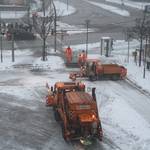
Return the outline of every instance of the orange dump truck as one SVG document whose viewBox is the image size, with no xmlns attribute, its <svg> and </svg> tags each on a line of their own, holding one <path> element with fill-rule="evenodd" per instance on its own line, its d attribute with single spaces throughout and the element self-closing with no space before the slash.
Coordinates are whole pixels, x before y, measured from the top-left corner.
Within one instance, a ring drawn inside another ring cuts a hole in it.
<svg viewBox="0 0 150 150">
<path fill-rule="evenodd" d="M 73 80 L 74 80 L 79 77 L 87 77 L 91 80 L 109 79 L 116 80 L 123 79 L 125 78 L 127 73 L 127 69 L 123 66 L 116 64 L 103 64 L 99 61 L 101 60 L 93 59 L 88 59 L 85 64 L 85 66 L 81 67 L 80 72 L 74 72 L 70 74 L 70 78 Z"/>
<path fill-rule="evenodd" d="M 97 108 L 95 92 L 95 88 L 93 88 L 92 92 L 92 96 L 89 94 L 85 92 L 85 85 L 81 83 L 67 82 L 57 82 L 54 87 L 51 87 L 50 94 L 49 93 L 46 99 L 47 103 L 47 106 L 53 106 L 54 113 L 55 117 L 56 120 L 60 122 L 62 129 L 62 134 L 65 140 L 68 140 L 79 139 L 80 141 L 84 139 L 91 138 L 89 139 L 97 138 L 102 141 L 102 130 L 101 123 L 99 117 Z"/>
</svg>

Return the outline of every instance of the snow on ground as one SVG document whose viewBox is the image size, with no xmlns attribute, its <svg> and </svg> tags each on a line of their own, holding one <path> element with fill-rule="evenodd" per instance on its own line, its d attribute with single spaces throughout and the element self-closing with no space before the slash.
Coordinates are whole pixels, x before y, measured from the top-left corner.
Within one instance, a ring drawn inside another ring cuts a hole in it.
<svg viewBox="0 0 150 150">
<path fill-rule="evenodd" d="M 113 6 L 101 3 L 96 2 L 92 2 L 88 0 L 83 0 L 91 4 L 106 10 L 110 12 L 112 12 L 119 15 L 126 17 L 130 16 L 130 14 L 127 10 L 123 9 Z"/>
<path fill-rule="evenodd" d="M 24 49 L 23 51 L 21 50 L 16 50 L 15 53 L 15 62 L 12 62 L 11 55 L 11 51 L 5 50 L 3 53 L 3 63 L 0 64 L 0 70 L 13 69 L 14 69 L 14 66 L 21 65 L 31 65 L 31 69 L 45 69 L 54 70 L 63 68 L 63 66 L 64 66 L 61 58 L 60 57 L 48 56 L 47 57 L 47 61 L 43 62 L 41 57 L 37 58 L 36 59 L 31 56 L 33 53 L 28 49 Z M 52 63 L 56 61 L 57 61 L 57 63 Z"/>
<path fill-rule="evenodd" d="M 66 34 L 70 34 L 71 35 L 72 34 L 85 33 L 87 32 L 87 29 L 83 28 L 81 28 L 71 25 L 64 23 L 58 21 L 57 24 L 58 25 L 57 30 L 61 32 L 61 30 L 66 31 Z M 94 32 L 94 29 L 89 29 L 88 28 L 89 32 Z"/>
<path fill-rule="evenodd" d="M 23 63 L 31 63 L 29 62 L 33 59 L 29 56 L 33 53 L 28 49 L 23 50 L 25 51 L 20 50 L 16 50 L 15 53 L 15 62 L 12 62 L 12 57 L 11 59 L 12 52 L 9 50 L 7 50 L 3 51 L 3 63 L 0 64 L 0 70 L 8 70 L 13 68 L 12 66 L 16 64 Z M 22 56 L 26 56 L 26 58 L 24 57 L 20 57 L 20 55 Z M 28 58 L 28 62 L 27 60 Z"/>
<path fill-rule="evenodd" d="M 114 3 L 127 6 L 134 8 L 140 9 L 144 10 L 145 6 L 150 4 L 150 3 L 142 2 L 135 2 L 128 0 L 104 0 L 112 3 Z"/>
<path fill-rule="evenodd" d="M 143 64 L 141 67 L 140 67 L 134 63 L 130 62 L 131 63 L 126 65 L 126 66 L 128 69 L 128 78 L 132 81 L 137 85 L 142 88 L 142 89 L 147 91 L 150 92 L 150 69 L 149 72 L 146 68 L 146 73 L 145 78 L 143 78 L 144 70 Z"/>
<path fill-rule="evenodd" d="M 31 10 L 33 11 L 41 8 L 42 4 L 42 2 L 38 0 L 34 0 L 33 2 L 35 3 L 32 3 Z"/>
<path fill-rule="evenodd" d="M 35 61 L 34 59 L 33 66 L 34 67 L 36 68 L 36 66 L 43 69 L 48 69 L 52 71 L 54 70 L 63 69 L 64 68 L 64 64 L 61 58 L 60 57 L 48 56 L 47 59 L 48 60 L 44 62 L 40 59 L 42 58 L 37 58 Z"/>
<path fill-rule="evenodd" d="M 56 7 L 57 15 L 60 16 L 64 16 L 69 15 L 75 13 L 76 9 L 73 7 L 69 5 L 68 4 L 68 8 L 66 4 L 67 3 L 65 3 L 58 1 L 54 1 L 54 3 Z"/>
<path fill-rule="evenodd" d="M 9 6 L 14 7 L 16 7 L 14 8 L 19 7 L 23 7 L 21 5 L 17 5 L 14 4 L 10 5 L 0 5 L 0 7 L 11 7 Z"/>
<path fill-rule="evenodd" d="M 67 5 L 65 3 L 58 1 L 54 1 L 54 2 L 56 9 L 57 16 L 64 16 L 73 14 L 76 10 L 75 8 L 69 5 L 68 4 L 68 8 Z M 51 9 L 51 7 L 47 7 L 49 8 L 45 11 L 45 15 L 46 17 L 49 13 Z M 40 16 L 43 16 L 43 12 L 38 12 L 39 17 Z"/>
<path fill-rule="evenodd" d="M 14 19 L 17 18 L 15 19 L 22 18 L 26 13 L 26 11 L 1 11 L 1 18 L 4 19 L 9 19 L 10 18 Z"/>
</svg>

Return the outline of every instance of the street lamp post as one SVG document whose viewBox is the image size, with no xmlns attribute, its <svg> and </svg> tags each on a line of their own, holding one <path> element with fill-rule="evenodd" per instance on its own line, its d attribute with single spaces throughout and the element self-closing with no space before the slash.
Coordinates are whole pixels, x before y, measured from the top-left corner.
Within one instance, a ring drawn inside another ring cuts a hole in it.
<svg viewBox="0 0 150 150">
<path fill-rule="evenodd" d="M 146 72 L 146 55 L 147 51 L 148 39 L 148 35 L 146 35 L 146 41 L 144 53 L 144 63 L 143 74 L 143 78 L 145 78 Z"/>
<path fill-rule="evenodd" d="M 68 2 L 69 4 L 68 0 L 67 1 L 67 12 L 68 10 L 68 4 L 69 6 Z"/>
<path fill-rule="evenodd" d="M 1 10 L 0 12 L 0 43 L 1 55 L 1 64 L 3 61 L 3 50 L 2 46 L 3 48 L 2 43 L 2 35 L 3 37 L 1 27 L 2 27 L 1 24 Z"/>
<path fill-rule="evenodd" d="M 143 35 L 144 37 L 143 33 L 144 35 L 144 30 L 145 22 L 147 15 L 146 17 L 147 13 L 150 13 L 150 5 L 146 5 L 144 10 L 143 13 L 143 18 L 141 28 L 141 32 L 140 30 L 141 34 L 140 37 L 141 35 L 140 40 L 140 45 L 139 58 L 139 66 L 141 66 L 142 55 L 143 47 Z"/>
<path fill-rule="evenodd" d="M 147 48 L 148 42 L 148 35 L 146 33 L 146 41 L 144 53 L 144 63 L 143 74 L 143 78 L 145 78 L 146 74 L 146 58 L 147 50 L 148 46 Z M 146 18 L 146 13 L 150 13 L 150 5 L 146 5 L 145 8 L 144 13 Z"/>
<path fill-rule="evenodd" d="M 54 19 L 54 50 L 56 53 L 57 45 L 57 14 L 55 5 L 53 1 L 53 0 L 52 1 L 52 6 L 53 4 L 55 18 Z"/>
<path fill-rule="evenodd" d="M 0 34 L 0 41 L 1 45 L 0 43 L 1 53 L 1 64 L 3 61 L 3 55 L 2 42 L 2 34 Z"/>
<path fill-rule="evenodd" d="M 28 24 L 30 24 L 30 0 L 28 0 L 27 8 L 28 14 Z"/>
<path fill-rule="evenodd" d="M 14 45 L 14 41 L 15 43 L 14 38 L 14 28 L 13 26 L 11 33 L 12 38 L 11 36 L 12 40 L 12 62 L 15 62 L 15 58 Z"/>
<path fill-rule="evenodd" d="M 90 20 L 86 20 L 85 22 L 86 22 L 87 31 L 86 38 L 86 55 L 88 55 L 88 31 Z"/>
</svg>

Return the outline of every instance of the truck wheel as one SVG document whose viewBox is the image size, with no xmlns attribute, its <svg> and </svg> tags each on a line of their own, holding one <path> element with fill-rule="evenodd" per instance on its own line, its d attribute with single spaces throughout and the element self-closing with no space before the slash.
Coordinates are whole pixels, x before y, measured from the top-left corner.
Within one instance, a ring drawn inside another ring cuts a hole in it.
<svg viewBox="0 0 150 150">
<path fill-rule="evenodd" d="M 112 80 L 117 81 L 115 80 L 119 80 L 119 76 L 117 75 L 112 75 Z"/>
<path fill-rule="evenodd" d="M 92 81 L 96 81 L 97 79 L 97 77 L 95 76 L 89 76 L 89 80 Z"/>
<path fill-rule="evenodd" d="M 69 141 L 69 139 L 66 135 L 65 130 L 63 122 L 61 125 L 62 129 L 62 135 L 65 141 Z"/>
<path fill-rule="evenodd" d="M 60 121 L 60 117 L 58 112 L 55 110 L 54 112 L 54 116 L 56 121 Z"/>
<path fill-rule="evenodd" d="M 60 121 L 60 116 L 57 110 L 56 109 L 55 105 L 53 108 L 54 116 L 56 121 Z"/>
</svg>

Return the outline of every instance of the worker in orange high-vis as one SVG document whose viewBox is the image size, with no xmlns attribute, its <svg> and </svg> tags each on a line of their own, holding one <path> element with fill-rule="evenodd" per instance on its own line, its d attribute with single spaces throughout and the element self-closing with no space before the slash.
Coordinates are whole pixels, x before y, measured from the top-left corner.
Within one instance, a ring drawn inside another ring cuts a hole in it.
<svg viewBox="0 0 150 150">
<path fill-rule="evenodd" d="M 81 68 L 82 61 L 82 57 L 81 52 L 78 56 L 78 64 Z"/>
<path fill-rule="evenodd" d="M 81 63 L 80 63 L 82 67 L 85 63 L 87 58 L 87 56 L 84 50 L 83 50 L 80 57 L 81 57 Z"/>
<path fill-rule="evenodd" d="M 71 50 L 70 46 L 68 46 L 65 51 L 65 55 L 66 57 L 67 63 L 71 63 L 72 59 L 72 48 Z"/>
</svg>

